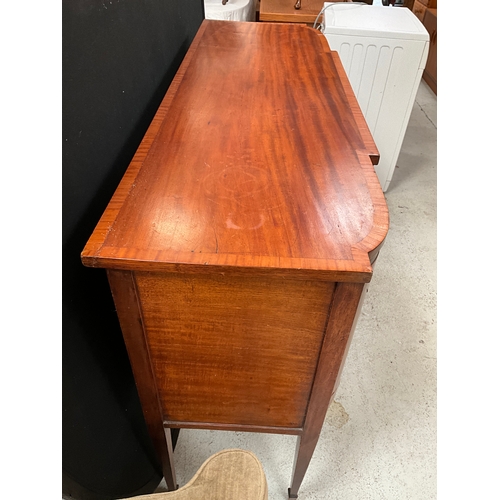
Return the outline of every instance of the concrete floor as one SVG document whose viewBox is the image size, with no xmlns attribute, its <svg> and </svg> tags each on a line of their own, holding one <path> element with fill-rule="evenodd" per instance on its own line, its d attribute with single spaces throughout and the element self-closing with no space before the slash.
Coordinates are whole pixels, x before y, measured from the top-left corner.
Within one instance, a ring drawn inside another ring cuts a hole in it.
<svg viewBox="0 0 500 500">
<path fill-rule="evenodd" d="M 436 97 L 422 80 L 416 99 L 394 176 L 386 195 L 391 219 L 389 234 L 380 255 L 351 346 L 336 396 L 329 409 L 318 444 L 299 492 L 300 500 L 342 500 L 363 499 L 398 500 L 430 500 L 436 497 L 436 392 L 436 286 L 437 277 L 436 254 L 436 142 L 437 130 Z M 234 432 L 182 430 L 174 453 L 179 486 L 185 485 L 206 458 L 223 448 L 240 448 L 253 451 L 262 462 L 268 481 L 270 500 L 286 499 L 291 475 L 296 438 L 291 436 Z M 166 491 L 162 482 L 157 491 Z"/>
</svg>

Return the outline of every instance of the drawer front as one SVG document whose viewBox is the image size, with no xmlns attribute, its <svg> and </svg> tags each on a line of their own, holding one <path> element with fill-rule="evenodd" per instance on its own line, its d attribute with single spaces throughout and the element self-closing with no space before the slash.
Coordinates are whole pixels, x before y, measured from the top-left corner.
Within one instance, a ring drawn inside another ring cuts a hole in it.
<svg viewBox="0 0 500 500">
<path fill-rule="evenodd" d="M 335 283 L 295 281 L 265 278 L 188 275 L 179 275 L 167 273 L 136 273 L 136 281 L 151 362 L 159 395 L 164 421 L 171 423 L 211 423 L 298 428 L 302 426 L 315 372 Z"/>
</svg>

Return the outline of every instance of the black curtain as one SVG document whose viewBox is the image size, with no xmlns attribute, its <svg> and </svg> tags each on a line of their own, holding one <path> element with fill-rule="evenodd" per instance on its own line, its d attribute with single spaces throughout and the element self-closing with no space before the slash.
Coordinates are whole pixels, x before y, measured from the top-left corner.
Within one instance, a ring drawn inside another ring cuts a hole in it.
<svg viewBox="0 0 500 500">
<path fill-rule="evenodd" d="M 126 169 L 203 19 L 203 0 L 63 0 L 62 9 L 62 74 L 63 246 L 63 270 L 62 392 L 63 396 L 62 439 L 63 496 L 80 499 L 109 499 L 153 492 L 163 476 L 148 435 L 104 270 L 84 268 L 79 256 Z"/>
</svg>

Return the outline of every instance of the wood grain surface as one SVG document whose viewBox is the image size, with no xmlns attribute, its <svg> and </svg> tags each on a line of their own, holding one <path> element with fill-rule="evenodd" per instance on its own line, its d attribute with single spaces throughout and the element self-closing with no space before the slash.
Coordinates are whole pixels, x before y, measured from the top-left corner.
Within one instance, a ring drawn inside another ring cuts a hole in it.
<svg viewBox="0 0 500 500">
<path fill-rule="evenodd" d="M 388 227 L 387 207 L 371 162 L 377 161 L 378 153 L 336 53 L 331 53 L 323 36 L 306 26 L 269 23 L 245 23 L 205 20 L 144 141 L 82 255 L 83 262 L 88 266 L 127 269 L 174 270 L 180 272 L 213 272 L 205 267 L 249 269 L 297 276 L 340 281 L 370 281 L 371 269 L 368 253 L 383 241 Z"/>
<path fill-rule="evenodd" d="M 250 277 L 187 275 L 142 272 L 135 275 L 152 365 L 165 419 L 171 425 L 176 422 L 214 423 L 297 428 L 302 427 L 326 325 L 334 287 L 333 283 Z"/>
</svg>

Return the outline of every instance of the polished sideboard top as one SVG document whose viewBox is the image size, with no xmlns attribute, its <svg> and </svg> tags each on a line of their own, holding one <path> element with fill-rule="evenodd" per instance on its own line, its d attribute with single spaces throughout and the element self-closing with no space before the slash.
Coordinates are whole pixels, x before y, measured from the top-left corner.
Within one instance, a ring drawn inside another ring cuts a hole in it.
<svg viewBox="0 0 500 500">
<path fill-rule="evenodd" d="M 82 262 L 89 267 L 129 270 L 151 270 L 202 273 L 215 270 L 246 269 L 256 273 L 333 281 L 368 282 L 372 274 L 371 262 L 388 231 L 388 210 L 373 166 L 378 160 L 378 153 L 337 54 L 331 52 L 322 33 L 302 25 L 204 20 L 202 25 L 129 167 L 82 254 Z"/>
</svg>

